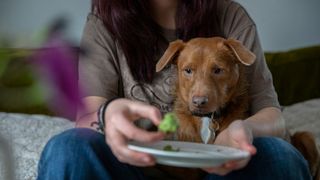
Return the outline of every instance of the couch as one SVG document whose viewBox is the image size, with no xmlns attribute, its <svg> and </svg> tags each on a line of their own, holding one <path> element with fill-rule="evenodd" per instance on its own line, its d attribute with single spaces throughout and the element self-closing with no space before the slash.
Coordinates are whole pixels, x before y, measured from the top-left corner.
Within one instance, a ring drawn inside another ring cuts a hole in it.
<svg viewBox="0 0 320 180">
<path fill-rule="evenodd" d="M 47 141 L 54 135 L 67 129 L 74 127 L 73 117 L 64 117 L 51 111 L 47 103 L 47 95 L 35 73 L 32 61 L 29 57 L 33 52 L 41 50 L 9 49 L 0 49 L 0 143 L 4 139 L 11 149 L 7 155 L 3 155 L 3 148 L 0 146 L 0 159 L 4 158 L 12 160 L 15 171 L 15 175 L 17 179 L 36 179 L 36 169 L 40 154 Z M 283 107 L 283 115 L 291 132 L 306 130 L 313 132 L 316 136 L 317 144 L 320 145 L 320 50 L 320 46 L 314 46 L 305 48 L 297 49 L 286 52 L 280 52 L 266 53 L 266 60 L 274 79 L 274 83 L 280 103 Z M 6 161 L 0 161 L 0 179 L 7 179 L 8 169 L 9 163 L 2 163 Z"/>
<path fill-rule="evenodd" d="M 48 107 L 45 90 L 39 81 L 38 75 L 33 71 L 35 70 L 32 58 L 26 58 L 36 52 L 41 51 L 41 49 L 34 50 L 26 49 L 0 49 L 0 111 L 7 112 L 15 112 L 31 114 L 40 114 L 55 115 Z M 265 53 L 267 63 L 273 76 L 274 84 L 276 90 L 278 94 L 279 101 L 281 105 L 286 106 L 295 103 L 311 99 L 320 97 L 320 45 L 311 47 L 297 49 L 286 52 L 281 52 Z"/>
</svg>

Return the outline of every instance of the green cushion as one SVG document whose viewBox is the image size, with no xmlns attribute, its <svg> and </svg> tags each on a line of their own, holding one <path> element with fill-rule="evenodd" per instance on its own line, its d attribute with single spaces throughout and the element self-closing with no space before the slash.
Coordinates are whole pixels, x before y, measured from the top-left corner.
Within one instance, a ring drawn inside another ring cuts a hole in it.
<svg viewBox="0 0 320 180">
<path fill-rule="evenodd" d="M 289 105 L 298 102 L 320 97 L 320 46 L 315 46 L 313 47 L 303 48 L 290 51 L 286 52 L 268 53 L 265 54 L 266 56 L 267 63 L 272 74 L 275 88 L 278 94 L 278 97 L 281 105 Z"/>
<path fill-rule="evenodd" d="M 22 58 L 14 58 L 9 61 L 8 61 L 6 69 L 3 70 L 1 78 L 1 81 L 5 86 L 10 87 L 21 87 L 33 85 L 34 81 L 33 73 L 31 65 L 28 61 L 27 59 L 20 57 Z"/>
<path fill-rule="evenodd" d="M 28 57 L 33 53 L 33 50 L 13 49 L 0 49 L 0 111 L 9 112 L 32 113 L 49 114 L 53 114 L 48 110 L 42 88 L 38 81 L 35 77 L 31 61 Z"/>
<path fill-rule="evenodd" d="M 299 49 L 286 52 L 266 53 L 266 57 L 267 63 L 273 76 L 274 83 L 279 99 L 281 105 L 289 105 L 298 102 L 314 98 L 320 98 L 320 46 Z M 0 49 L 0 111 L 30 113 L 52 114 L 47 106 L 47 103 L 43 94 L 43 89 L 34 75 L 32 65 L 27 57 L 33 53 L 33 50 L 9 49 Z"/>
<path fill-rule="evenodd" d="M 17 87 L 22 86 L 20 87 L 31 85 L 34 83 L 33 73 L 31 65 L 28 58 L 25 58 L 30 56 L 32 52 L 32 51 L 27 50 L 5 49 L 0 49 L 0 81 L 1 85 L 6 86 L 14 87 L 17 86 Z"/>
</svg>

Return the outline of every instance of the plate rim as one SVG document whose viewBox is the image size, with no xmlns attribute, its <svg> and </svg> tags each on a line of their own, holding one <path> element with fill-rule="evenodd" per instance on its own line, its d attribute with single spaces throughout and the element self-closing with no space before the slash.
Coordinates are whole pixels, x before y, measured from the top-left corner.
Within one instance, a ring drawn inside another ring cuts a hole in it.
<svg viewBox="0 0 320 180">
<path fill-rule="evenodd" d="M 148 153 L 152 155 L 160 156 L 173 157 L 180 158 L 193 159 L 197 158 L 210 160 L 211 159 L 215 160 L 220 159 L 225 159 L 229 160 L 238 159 L 242 159 L 250 156 L 249 152 L 239 149 L 225 146 L 210 144 L 205 144 L 190 142 L 177 141 L 165 140 L 161 140 L 163 141 L 159 141 L 152 143 L 145 143 L 150 145 L 160 143 L 166 143 L 171 144 L 171 143 L 189 145 L 195 144 L 198 146 L 212 146 L 216 148 L 220 148 L 229 149 L 237 152 L 237 154 L 227 155 L 221 153 L 215 152 L 205 153 L 185 152 L 174 152 L 166 151 L 158 149 L 155 149 L 148 147 L 136 145 L 137 144 L 144 144 L 136 141 L 132 141 L 128 143 L 128 147 L 129 149 L 141 152 Z"/>
</svg>

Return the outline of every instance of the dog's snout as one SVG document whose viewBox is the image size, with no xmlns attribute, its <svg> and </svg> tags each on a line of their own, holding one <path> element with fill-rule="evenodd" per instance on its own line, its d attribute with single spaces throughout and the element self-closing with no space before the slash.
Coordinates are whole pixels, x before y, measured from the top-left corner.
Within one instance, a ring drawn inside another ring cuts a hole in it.
<svg viewBox="0 0 320 180">
<path fill-rule="evenodd" d="M 194 96 L 193 98 L 192 96 L 192 101 L 194 105 L 198 107 L 198 106 L 202 106 L 206 104 L 208 101 L 208 97 L 204 96 Z"/>
</svg>

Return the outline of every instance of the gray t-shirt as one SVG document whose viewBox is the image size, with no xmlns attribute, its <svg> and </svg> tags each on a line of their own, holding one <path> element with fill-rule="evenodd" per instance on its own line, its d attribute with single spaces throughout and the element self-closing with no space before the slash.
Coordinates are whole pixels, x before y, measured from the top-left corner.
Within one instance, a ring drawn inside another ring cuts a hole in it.
<svg viewBox="0 0 320 180">
<path fill-rule="evenodd" d="M 79 62 L 79 82 L 85 92 L 85 96 L 100 96 L 108 99 L 114 97 L 123 97 L 134 100 L 142 101 L 153 105 L 157 107 L 164 113 L 172 110 L 173 106 L 173 98 L 171 90 L 174 85 L 176 70 L 174 65 L 169 66 L 162 71 L 156 74 L 155 78 L 152 84 L 142 84 L 134 80 L 129 68 L 125 57 L 118 43 L 112 37 L 99 18 L 89 13 L 83 34 L 81 46 L 85 48 L 89 48 L 87 56 L 81 56 Z M 273 86 L 272 77 L 270 72 L 266 64 L 264 56 L 259 40 L 255 24 L 242 6 L 235 2 L 228 0 L 218 0 L 218 11 L 216 12 L 218 16 L 219 27 L 212 27 L 220 29 L 225 37 L 239 40 L 256 55 L 257 59 L 253 65 L 247 68 L 249 86 L 250 106 L 250 112 L 253 114 L 265 107 L 279 107 L 277 95 Z M 169 42 L 176 39 L 174 31 L 167 30 L 163 29 L 163 33 Z M 165 49 L 160 49 L 163 53 Z"/>
</svg>

